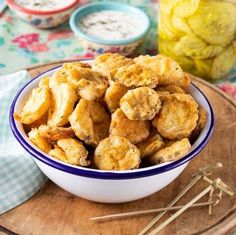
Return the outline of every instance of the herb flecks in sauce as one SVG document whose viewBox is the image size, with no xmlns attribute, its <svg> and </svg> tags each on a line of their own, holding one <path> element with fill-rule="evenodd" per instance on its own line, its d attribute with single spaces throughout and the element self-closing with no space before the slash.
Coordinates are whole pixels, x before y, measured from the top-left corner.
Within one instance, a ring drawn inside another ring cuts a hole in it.
<svg viewBox="0 0 236 235">
<path fill-rule="evenodd" d="M 112 40 L 120 40 L 132 38 L 140 33 L 142 29 L 140 26 L 140 22 L 133 16 L 123 12 L 117 11 L 107 10 L 103 10 L 89 14 L 84 17 L 78 22 L 79 29 L 88 35 L 99 39 Z"/>
</svg>

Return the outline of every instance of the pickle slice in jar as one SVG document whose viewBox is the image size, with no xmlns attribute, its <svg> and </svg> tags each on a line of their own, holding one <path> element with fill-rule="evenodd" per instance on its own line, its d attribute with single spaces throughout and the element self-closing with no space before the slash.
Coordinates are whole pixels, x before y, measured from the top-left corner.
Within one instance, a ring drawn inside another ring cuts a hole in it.
<svg viewBox="0 0 236 235">
<path fill-rule="evenodd" d="M 182 17 L 186 17 L 192 15 L 197 9 L 200 2 L 200 0 L 179 0 L 177 4 L 174 5 L 173 12 L 176 16 Z"/>
<path fill-rule="evenodd" d="M 235 13 L 236 9 L 236 5 L 232 3 L 228 2 L 219 1 L 211 0 L 207 1 L 201 1 L 197 10 L 195 13 L 187 18 L 187 21 L 194 33 L 203 39 L 208 43 L 213 44 L 226 44 L 230 42 L 234 37 L 235 30 L 236 26 Z"/>
<path fill-rule="evenodd" d="M 210 79 L 211 77 L 211 66 L 212 68 L 213 59 L 195 59 L 194 62 L 195 62 L 196 70 L 193 71 L 194 74 L 198 76 L 203 78 Z"/>
<path fill-rule="evenodd" d="M 170 15 L 160 14 L 158 18 L 158 34 L 164 39 L 170 40 L 177 41 L 179 36 L 183 36 L 181 35 L 179 35 L 179 30 L 177 30 L 172 26 L 171 17 Z"/>
<path fill-rule="evenodd" d="M 183 37 L 180 40 L 176 45 L 174 49 L 174 51 L 176 54 L 177 55 L 184 55 L 200 59 L 204 59 L 211 58 L 219 54 L 223 51 L 223 47 L 219 45 L 209 45 L 207 44 L 201 39 L 196 36 L 192 35 L 187 35 Z"/>
<path fill-rule="evenodd" d="M 207 46 L 207 45 L 204 41 L 193 35 L 187 35 L 183 37 L 182 37 L 179 42 L 175 45 L 174 49 L 174 53 L 178 56 L 184 55 L 192 57 L 196 56 L 198 52 L 204 50 Z"/>
<path fill-rule="evenodd" d="M 161 37 L 159 37 L 158 40 L 158 49 L 160 53 L 166 55 L 170 57 L 179 63 L 183 70 L 190 71 L 194 67 L 194 63 L 192 59 L 189 57 L 182 55 L 183 56 L 178 56 L 175 54 L 174 53 L 174 48 L 176 44 L 175 42 L 171 41 L 165 40 Z"/>
<path fill-rule="evenodd" d="M 182 36 L 184 36 L 186 34 L 191 34 L 193 33 L 191 29 L 188 25 L 185 19 L 186 18 L 182 18 L 177 16 L 173 14 L 171 16 L 171 22 L 173 27 L 177 30 L 178 30 L 179 33 L 178 34 Z"/>
<path fill-rule="evenodd" d="M 211 77 L 214 79 L 220 79 L 224 77 L 233 67 L 236 62 L 236 54 L 234 46 L 232 45 L 225 49 L 220 55 L 216 56 L 214 60 L 213 61 L 211 72 Z"/>
<path fill-rule="evenodd" d="M 160 6 L 161 13 L 162 12 L 166 14 L 171 14 L 171 12 L 174 6 L 177 4 L 178 0 L 162 0 Z"/>
</svg>

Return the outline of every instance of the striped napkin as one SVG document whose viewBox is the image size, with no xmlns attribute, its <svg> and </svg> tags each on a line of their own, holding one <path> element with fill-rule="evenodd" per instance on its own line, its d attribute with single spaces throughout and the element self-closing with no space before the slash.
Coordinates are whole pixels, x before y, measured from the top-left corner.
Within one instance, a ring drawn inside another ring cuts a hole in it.
<svg viewBox="0 0 236 235">
<path fill-rule="evenodd" d="M 0 76 L 0 214 L 1 214 L 13 208 L 27 200 L 37 192 L 46 181 L 47 179 L 39 169 L 31 157 L 19 144 L 14 137 L 10 129 L 9 120 L 9 112 L 11 103 L 19 88 L 30 79 L 28 73 L 24 70 L 8 75 Z"/>
</svg>

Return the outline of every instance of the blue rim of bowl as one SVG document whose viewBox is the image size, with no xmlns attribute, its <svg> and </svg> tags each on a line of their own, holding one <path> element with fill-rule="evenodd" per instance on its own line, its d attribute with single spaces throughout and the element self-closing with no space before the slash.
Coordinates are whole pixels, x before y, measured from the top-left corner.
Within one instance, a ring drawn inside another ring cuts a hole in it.
<svg viewBox="0 0 236 235">
<path fill-rule="evenodd" d="M 186 163 L 196 156 L 208 143 L 213 132 L 214 122 L 214 117 L 212 108 L 209 101 L 201 90 L 195 85 L 191 83 L 204 97 L 209 107 L 210 113 L 210 119 L 211 121 L 209 129 L 205 137 L 199 145 L 194 149 L 186 155 L 178 160 L 174 161 L 162 166 L 156 166 L 156 168 L 149 169 L 150 167 L 143 168 L 133 173 L 131 169 L 129 172 L 113 172 L 107 171 L 109 172 L 100 171 L 96 169 L 77 167 L 70 166 L 54 160 L 48 157 L 27 143 L 22 135 L 19 131 L 16 125 L 14 117 L 14 112 L 16 103 L 18 98 L 24 89 L 32 82 L 40 76 L 44 74 L 62 66 L 57 66 L 44 72 L 32 79 L 22 87 L 13 100 L 10 108 L 9 119 L 11 129 L 14 135 L 19 142 L 25 150 L 38 160 L 52 167 L 57 169 L 68 173 L 85 177 L 101 179 L 114 180 L 130 179 L 146 177 L 166 172 L 178 167 Z M 88 60 L 82 60 L 85 61 L 90 61 Z"/>
<path fill-rule="evenodd" d="M 150 28 L 151 23 L 150 19 L 146 13 L 140 9 L 129 5 L 128 4 L 113 2 L 99 2 L 101 3 L 96 3 L 88 4 L 78 9 L 71 15 L 69 23 L 71 28 L 75 35 L 82 38 L 95 43 L 105 45 L 124 45 L 129 44 L 142 39 L 146 35 Z M 92 7 L 103 7 L 101 6 L 106 6 L 104 7 L 110 6 L 112 11 L 118 9 L 118 12 L 120 8 L 125 8 L 134 13 L 138 15 L 142 15 L 146 20 L 146 26 L 141 33 L 136 36 L 123 40 L 105 40 L 90 36 L 79 29 L 77 25 L 78 21 L 77 19 L 77 15 L 84 11 L 86 11 Z"/>
</svg>

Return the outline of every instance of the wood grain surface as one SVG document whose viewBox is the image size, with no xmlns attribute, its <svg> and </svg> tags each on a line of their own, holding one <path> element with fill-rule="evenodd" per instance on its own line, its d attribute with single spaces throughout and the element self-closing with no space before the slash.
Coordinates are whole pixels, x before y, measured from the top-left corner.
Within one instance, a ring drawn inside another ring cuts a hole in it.
<svg viewBox="0 0 236 235">
<path fill-rule="evenodd" d="M 219 177 L 236 191 L 236 104 L 230 98 L 215 87 L 204 81 L 197 78 L 193 78 L 193 82 L 204 92 L 212 104 L 215 115 L 215 126 L 213 135 L 207 147 L 194 159 L 177 179 L 161 191 L 143 199 L 133 202 L 118 204 L 106 204 L 91 202 L 77 197 L 65 191 L 49 181 L 41 190 L 25 203 L 10 211 L 0 216 L 0 234 L 45 235 L 72 235 L 76 234 L 83 235 L 132 235 L 136 234 L 153 219 L 154 215 L 144 216 L 100 223 L 88 221 L 90 217 L 108 214 L 125 212 L 137 210 L 165 207 L 168 203 L 191 179 L 192 174 L 195 173 L 198 168 L 214 162 L 222 162 L 225 168 L 215 170 L 211 178 Z M 198 208 L 188 210 L 158 234 L 176 234 L 229 234 L 236 229 L 236 197 L 231 197 L 224 195 L 220 204 L 213 208 L 213 215 L 208 216 L 208 208 Z M 203 181 L 194 187 L 178 204 L 183 204 L 187 202 L 202 190 L 206 185 Z M 30 74 L 33 76 L 59 64 L 54 63 L 49 65 L 36 67 L 29 70 Z M 172 213 L 167 213 L 165 219 Z M 139 190 L 146 186 L 142 185 Z"/>
</svg>

